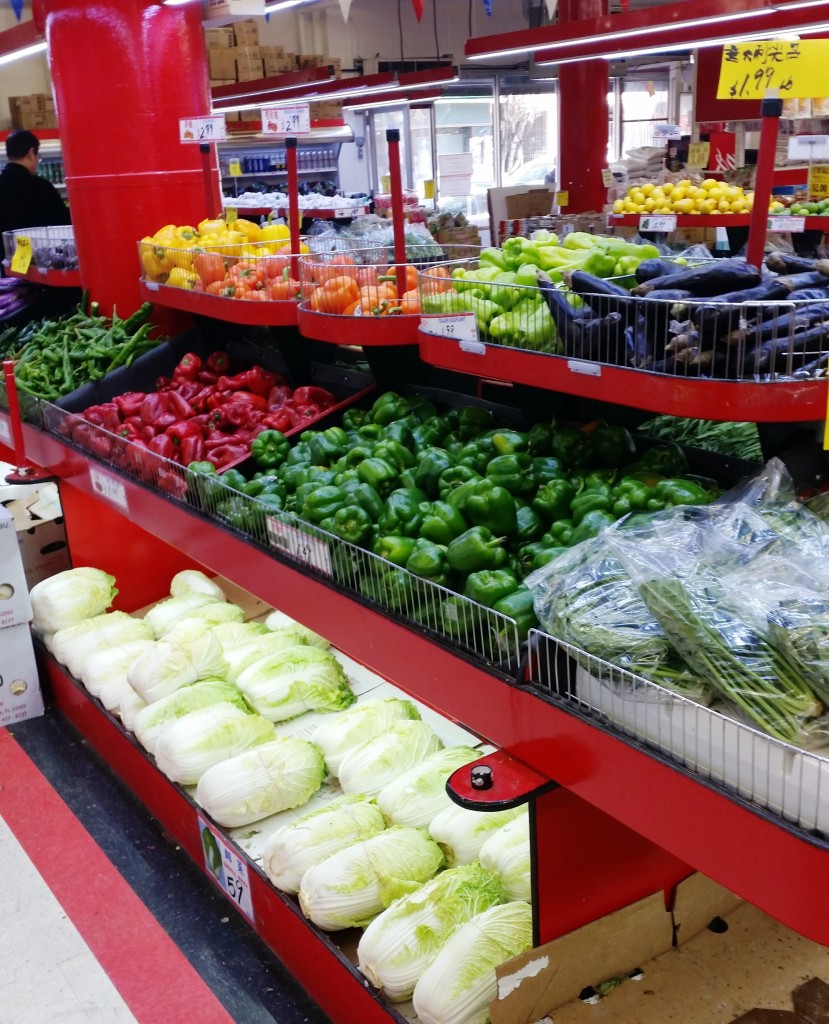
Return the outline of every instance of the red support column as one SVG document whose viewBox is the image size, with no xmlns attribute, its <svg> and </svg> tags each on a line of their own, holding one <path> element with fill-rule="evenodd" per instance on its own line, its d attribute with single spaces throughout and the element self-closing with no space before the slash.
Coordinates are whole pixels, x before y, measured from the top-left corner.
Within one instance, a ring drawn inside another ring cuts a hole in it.
<svg viewBox="0 0 829 1024">
<path fill-rule="evenodd" d="M 606 188 L 602 182 L 601 169 L 607 166 L 608 116 L 607 96 L 609 85 L 608 64 L 601 60 L 586 60 L 559 66 L 560 159 L 559 188 L 569 194 L 569 202 L 563 212 L 575 213 L 591 210 L 601 211 L 606 201 Z M 598 17 L 607 13 L 607 0 L 559 0 L 559 23 L 586 18 Z"/>
<path fill-rule="evenodd" d="M 66 176 L 67 191 L 74 224 L 82 281 L 107 312 L 116 304 L 120 313 L 127 314 L 139 306 L 137 240 L 168 223 L 193 224 L 220 208 L 218 173 L 211 204 L 206 205 L 204 169 L 199 145 L 179 143 L 179 118 L 207 115 L 210 111 L 209 81 L 200 3 L 164 7 L 158 0 L 101 0 L 92 7 L 70 0 L 39 0 L 35 14 L 45 25 Z M 215 151 L 210 156 L 215 171 L 217 165 Z"/>
</svg>

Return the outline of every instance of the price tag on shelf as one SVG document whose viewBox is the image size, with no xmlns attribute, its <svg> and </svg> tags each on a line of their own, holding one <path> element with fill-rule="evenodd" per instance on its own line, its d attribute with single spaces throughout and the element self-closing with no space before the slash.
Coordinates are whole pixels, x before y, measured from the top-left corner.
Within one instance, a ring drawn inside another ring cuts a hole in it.
<svg viewBox="0 0 829 1024">
<path fill-rule="evenodd" d="M 677 219 L 676 215 L 644 215 L 639 217 L 639 225 L 640 231 L 659 232 L 672 232 L 676 230 L 677 223 Z"/>
<path fill-rule="evenodd" d="M 295 135 L 308 134 L 310 130 L 310 107 L 308 103 L 289 106 L 267 107 L 262 109 L 262 135 Z"/>
<path fill-rule="evenodd" d="M 242 170 L 240 158 L 229 159 L 228 166 L 228 175 L 234 177 L 238 177 L 242 175 Z"/>
<path fill-rule="evenodd" d="M 777 232 L 802 233 L 805 229 L 805 217 L 801 216 L 772 216 L 767 219 L 767 230 Z"/>
<path fill-rule="evenodd" d="M 5 415 L 0 414 L 0 441 L 1 441 L 7 444 L 11 444 L 11 434 L 10 423 Z"/>
<path fill-rule="evenodd" d="M 228 897 L 251 922 L 255 921 L 251 897 L 248 868 L 247 864 L 199 814 L 198 819 L 205 866 L 206 870 Z"/>
<path fill-rule="evenodd" d="M 554 204 L 560 207 L 565 207 L 569 205 L 569 191 L 555 191 L 554 198 Z"/>
<path fill-rule="evenodd" d="M 329 545 L 324 541 L 273 517 L 266 517 L 267 532 L 271 546 L 280 550 L 297 560 L 329 576 L 333 576 Z"/>
<path fill-rule="evenodd" d="M 578 374 L 596 377 L 600 377 L 602 372 L 601 365 L 597 363 L 575 360 L 567 360 L 567 366 L 570 371 Z"/>
<path fill-rule="evenodd" d="M 180 135 L 180 141 L 184 143 L 205 143 L 223 141 L 227 138 L 225 115 L 212 115 L 198 118 L 179 119 Z"/>
<path fill-rule="evenodd" d="M 602 168 L 601 174 L 602 176 L 602 182 L 604 187 L 610 187 L 613 183 L 614 180 L 612 171 L 608 168 Z"/>
<path fill-rule="evenodd" d="M 681 139 L 682 135 L 681 126 L 673 124 L 656 124 L 653 128 L 653 135 L 654 141 L 677 140 Z"/>
<path fill-rule="evenodd" d="M 148 290 L 154 291 L 158 291 L 160 286 L 158 281 L 145 280 L 143 283 Z"/>
<path fill-rule="evenodd" d="M 228 226 L 237 220 L 238 216 L 238 212 L 237 208 L 233 207 L 226 207 L 224 211 L 225 221 Z"/>
<path fill-rule="evenodd" d="M 456 313 L 458 314 L 440 315 L 432 315 L 421 317 L 419 329 L 425 333 L 440 337 L 444 337 L 467 343 L 479 341 L 477 321 L 474 313 L 468 312 Z"/>
<path fill-rule="evenodd" d="M 809 167 L 808 178 L 808 188 L 810 200 L 815 201 L 820 201 L 829 198 L 829 164 L 811 164 Z"/>
<path fill-rule="evenodd" d="M 808 162 L 815 160 L 829 160 L 829 135 L 792 135 L 788 140 L 788 160 Z"/>
<path fill-rule="evenodd" d="M 778 40 L 760 42 L 726 43 L 723 47 L 716 99 L 763 99 L 772 90 L 777 90 L 780 98 L 810 98 L 820 96 L 825 92 L 826 64 L 829 57 L 829 44 L 824 40 Z"/>
<path fill-rule="evenodd" d="M 689 144 L 687 164 L 688 167 L 702 169 L 708 166 L 710 151 L 710 142 L 696 142 Z"/>
<path fill-rule="evenodd" d="M 16 235 L 15 239 L 16 243 L 16 247 L 11 262 L 11 270 L 17 273 L 23 274 L 27 273 L 32 259 L 32 253 L 31 238 L 26 235 Z"/>
<path fill-rule="evenodd" d="M 121 508 L 125 512 L 129 512 L 126 490 L 122 482 L 109 474 L 102 471 L 95 467 L 89 466 L 89 478 L 92 489 L 95 493 Z"/>
</svg>

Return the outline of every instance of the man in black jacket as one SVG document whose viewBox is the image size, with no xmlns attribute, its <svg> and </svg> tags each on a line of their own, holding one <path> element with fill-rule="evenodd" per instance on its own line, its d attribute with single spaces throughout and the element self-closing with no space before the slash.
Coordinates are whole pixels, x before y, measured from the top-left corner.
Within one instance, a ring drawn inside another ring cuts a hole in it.
<svg viewBox="0 0 829 1024">
<path fill-rule="evenodd" d="M 49 182 L 37 174 L 39 159 L 39 139 L 29 130 L 17 130 L 10 133 L 6 141 L 6 150 L 8 162 L 0 173 L 0 232 L 29 227 L 39 227 L 53 225 L 65 225 L 71 223 L 69 211 L 57 189 Z"/>
</svg>

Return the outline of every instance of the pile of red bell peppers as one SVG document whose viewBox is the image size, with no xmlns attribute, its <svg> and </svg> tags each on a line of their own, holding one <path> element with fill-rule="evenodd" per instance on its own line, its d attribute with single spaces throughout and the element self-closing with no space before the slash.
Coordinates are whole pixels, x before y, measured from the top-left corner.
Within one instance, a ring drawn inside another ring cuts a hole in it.
<svg viewBox="0 0 829 1024">
<path fill-rule="evenodd" d="M 170 377 L 157 379 L 155 392 L 125 392 L 105 403 L 85 408 L 71 432 L 72 440 L 101 458 L 116 462 L 126 461 L 126 468 L 137 469 L 145 451 L 183 465 L 195 461 L 209 461 L 219 470 L 247 456 L 253 439 L 263 430 L 276 429 L 286 433 L 302 428 L 337 402 L 327 389 L 307 385 L 292 389 L 285 377 L 254 365 L 232 375 L 227 354 L 216 350 L 205 359 L 192 352 L 183 355 Z M 115 435 L 132 443 L 131 450 L 107 435 Z"/>
</svg>

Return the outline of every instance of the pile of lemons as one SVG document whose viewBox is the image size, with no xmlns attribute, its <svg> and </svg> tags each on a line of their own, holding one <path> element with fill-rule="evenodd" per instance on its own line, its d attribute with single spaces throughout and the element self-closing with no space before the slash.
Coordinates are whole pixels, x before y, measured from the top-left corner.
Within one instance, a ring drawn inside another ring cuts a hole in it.
<svg viewBox="0 0 829 1024">
<path fill-rule="evenodd" d="M 614 201 L 612 209 L 614 214 L 699 214 L 703 215 L 744 214 L 752 210 L 753 192 L 745 193 L 742 188 L 709 178 L 696 185 L 686 178 L 675 183 L 667 182 L 661 184 L 647 183 L 630 187 L 625 197 Z"/>
</svg>

